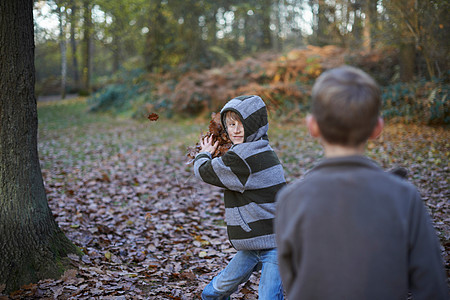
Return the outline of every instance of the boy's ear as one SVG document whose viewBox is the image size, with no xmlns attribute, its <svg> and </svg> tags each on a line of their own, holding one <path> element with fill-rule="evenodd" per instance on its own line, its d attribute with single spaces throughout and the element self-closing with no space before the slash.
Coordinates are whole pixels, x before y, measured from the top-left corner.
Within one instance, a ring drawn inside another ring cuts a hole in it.
<svg viewBox="0 0 450 300">
<path fill-rule="evenodd" d="M 377 123 L 374 128 L 371 135 L 370 135 L 369 139 L 374 139 L 378 138 L 381 134 L 382 131 L 384 127 L 384 122 L 382 118 L 380 116 L 377 121 Z"/>
<path fill-rule="evenodd" d="M 308 114 L 306 118 L 306 124 L 308 128 L 309 132 L 311 136 L 316 138 L 320 136 L 320 130 L 317 122 L 313 115 L 309 114 Z"/>
</svg>

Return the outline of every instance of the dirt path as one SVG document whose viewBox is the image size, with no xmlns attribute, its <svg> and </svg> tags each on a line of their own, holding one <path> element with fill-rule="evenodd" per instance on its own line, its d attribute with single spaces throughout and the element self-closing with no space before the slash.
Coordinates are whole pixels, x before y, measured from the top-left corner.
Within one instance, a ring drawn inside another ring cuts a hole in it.
<svg viewBox="0 0 450 300">
<path fill-rule="evenodd" d="M 44 102 L 55 101 L 62 100 L 61 95 L 47 95 L 43 96 L 38 96 L 37 99 L 38 102 Z M 65 98 L 65 99 L 69 99 L 78 97 L 80 95 L 76 94 L 67 94 Z"/>
</svg>

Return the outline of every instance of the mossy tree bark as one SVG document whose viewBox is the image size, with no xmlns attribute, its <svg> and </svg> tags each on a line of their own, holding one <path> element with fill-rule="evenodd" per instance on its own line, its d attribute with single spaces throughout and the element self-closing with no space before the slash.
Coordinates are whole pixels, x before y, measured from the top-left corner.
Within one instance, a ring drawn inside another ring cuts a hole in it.
<svg viewBox="0 0 450 300">
<path fill-rule="evenodd" d="M 67 238 L 56 223 L 47 202 L 37 151 L 37 109 L 34 88 L 35 81 L 34 54 L 33 0 L 15 0 L 13 1 L 0 1 L 0 195 L 0 286 L 6 285 L 6 293 L 15 290 L 21 286 L 41 279 L 59 276 L 63 270 L 63 262 L 68 253 L 80 252 Z"/>
</svg>

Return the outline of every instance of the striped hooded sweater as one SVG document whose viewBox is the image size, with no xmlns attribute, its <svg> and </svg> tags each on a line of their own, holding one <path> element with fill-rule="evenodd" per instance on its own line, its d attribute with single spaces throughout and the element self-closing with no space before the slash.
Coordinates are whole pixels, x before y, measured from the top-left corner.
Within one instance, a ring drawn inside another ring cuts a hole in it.
<svg viewBox="0 0 450 300">
<path fill-rule="evenodd" d="M 197 155 L 194 162 L 194 170 L 196 177 L 207 183 L 224 188 L 225 215 L 228 237 L 234 248 L 238 250 L 255 250 L 276 248 L 276 243 L 273 224 L 275 212 L 275 195 L 286 183 L 282 166 L 277 156 L 270 146 L 267 135 L 268 127 L 268 122 L 266 106 L 261 98 L 257 96 L 240 96 L 229 101 L 220 112 L 222 123 L 225 129 L 225 112 L 234 111 L 240 116 L 244 129 L 244 140 L 242 144 L 233 145 L 230 150 L 220 157 L 212 159 L 210 152 L 202 152 Z"/>
</svg>

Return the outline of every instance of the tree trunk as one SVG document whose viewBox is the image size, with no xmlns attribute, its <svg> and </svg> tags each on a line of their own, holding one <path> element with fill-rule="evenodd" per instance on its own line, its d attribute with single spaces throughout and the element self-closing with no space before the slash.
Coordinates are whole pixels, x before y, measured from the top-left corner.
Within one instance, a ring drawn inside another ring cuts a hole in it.
<svg viewBox="0 0 450 300">
<path fill-rule="evenodd" d="M 203 39 L 202 41 L 201 36 L 201 29 L 199 25 L 199 18 L 201 14 L 201 10 L 199 8 L 199 4 L 195 1 L 191 1 L 187 3 L 192 3 L 188 13 L 186 14 L 185 23 L 185 28 L 183 29 L 186 40 L 188 46 L 187 51 L 187 60 L 193 62 L 200 62 L 205 55 Z"/>
<path fill-rule="evenodd" d="M 281 17 L 280 8 L 282 4 L 280 0 L 276 0 L 274 4 L 273 9 L 275 19 L 276 29 L 274 34 L 273 35 L 273 40 L 272 45 L 273 43 L 273 47 L 276 51 L 280 51 L 282 50 L 282 46 L 280 37 L 281 31 Z"/>
<path fill-rule="evenodd" d="M 83 90 L 83 94 L 89 95 L 91 91 L 90 83 L 91 71 L 91 36 L 92 30 L 91 9 L 91 5 L 89 0 L 85 0 L 83 4 L 84 8 L 84 43 L 83 41 L 84 46 L 83 53 L 84 51 L 83 59 L 82 76 Z"/>
<path fill-rule="evenodd" d="M 246 12 L 243 17 L 244 19 L 244 42 L 245 40 L 244 51 L 247 52 L 251 52 L 253 47 L 252 35 L 254 35 L 253 31 L 254 29 L 251 25 L 251 19 L 250 17 Z"/>
<path fill-rule="evenodd" d="M 261 25 L 260 29 L 262 33 L 262 37 L 261 42 L 262 49 L 271 49 L 272 47 L 272 39 L 270 26 L 271 24 L 272 2 L 272 0 L 265 0 L 260 4 L 261 6 L 261 11 L 259 15 L 261 16 Z"/>
<path fill-rule="evenodd" d="M 61 62 L 61 98 L 65 100 L 66 94 L 67 71 L 67 53 L 66 40 L 64 27 L 63 8 L 64 7 L 60 6 L 58 8 L 59 23 L 60 35 L 60 40 Z"/>
<path fill-rule="evenodd" d="M 156 3 L 152 2 L 149 3 L 149 27 L 150 29 L 146 36 L 144 55 L 146 69 L 150 72 L 157 71 L 161 66 L 161 59 L 162 53 L 161 49 L 164 49 L 163 39 L 165 24 L 165 18 L 162 12 L 162 6 L 159 0 Z"/>
<path fill-rule="evenodd" d="M 378 25 L 377 0 L 368 0 L 367 3 L 367 11 L 368 11 L 366 20 L 365 29 L 367 26 L 368 32 L 368 45 L 370 50 L 374 49 L 376 41 L 376 37 Z"/>
<path fill-rule="evenodd" d="M 354 21 L 352 31 L 353 38 L 352 43 L 353 48 L 357 48 L 361 47 L 363 39 L 363 27 L 364 29 L 363 19 L 361 15 L 362 13 L 362 7 L 361 0 L 357 0 L 351 5 L 354 13 Z"/>
<path fill-rule="evenodd" d="M 71 12 L 70 21 L 71 25 L 70 32 L 70 37 L 71 35 L 70 41 L 72 52 L 72 63 L 75 88 L 78 92 L 80 85 L 79 72 L 78 68 L 77 49 L 77 45 L 75 37 L 76 17 L 76 12 L 77 8 L 76 4 L 74 0 L 70 1 Z"/>
<path fill-rule="evenodd" d="M 112 69 L 113 73 L 117 72 L 118 71 L 120 67 L 121 49 L 122 42 L 121 41 L 118 33 L 114 31 L 113 36 L 113 43 L 112 47 L 113 55 L 113 64 Z"/>
<path fill-rule="evenodd" d="M 207 38 L 209 43 L 214 46 L 218 45 L 217 44 L 217 36 L 216 38 L 217 30 L 217 18 L 216 20 L 217 9 L 215 8 L 211 10 L 213 11 L 208 12 L 206 21 L 208 32 Z"/>
<path fill-rule="evenodd" d="M 327 18 L 325 13 L 327 9 L 327 5 L 324 0 L 315 0 L 311 2 L 314 3 L 317 8 L 317 12 L 315 15 L 313 9 L 313 13 L 316 20 L 315 29 L 314 35 L 316 39 L 315 42 L 318 46 L 323 46 L 329 44 L 329 31 L 328 26 L 329 26 Z"/>
<path fill-rule="evenodd" d="M 124 34 L 127 22 L 124 21 L 123 12 L 127 10 L 122 3 L 117 3 L 118 9 L 112 9 L 111 12 L 113 18 L 113 22 L 111 28 L 111 34 L 113 38 L 113 42 L 111 46 L 113 54 L 113 64 L 112 69 L 113 73 L 117 72 L 120 68 L 122 61 L 124 45 Z"/>
<path fill-rule="evenodd" d="M 45 192 L 37 151 L 37 110 L 34 89 L 35 80 L 34 51 L 33 0 L 16 0 L 14 1 L 0 1 L 0 159 L 0 286 L 6 285 L 5 292 L 10 292 L 25 284 L 47 278 L 59 276 L 63 270 L 64 257 L 69 253 L 78 253 L 79 251 L 66 237 L 59 228 L 49 208 Z"/>
<path fill-rule="evenodd" d="M 409 82 L 413 80 L 415 72 L 416 64 L 416 58 L 415 45 L 413 40 L 409 41 L 406 40 L 401 43 L 399 48 L 400 50 L 399 56 L 400 70 L 400 80 L 403 82 Z"/>
<path fill-rule="evenodd" d="M 400 17 L 399 32 L 398 30 L 399 50 L 400 80 L 403 82 L 408 82 L 413 80 L 416 68 L 416 51 L 418 39 L 418 31 L 419 29 L 417 24 L 418 20 L 417 11 L 417 0 L 409 0 L 405 1 L 396 1 L 394 4 L 398 10 L 398 14 Z"/>
</svg>

